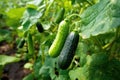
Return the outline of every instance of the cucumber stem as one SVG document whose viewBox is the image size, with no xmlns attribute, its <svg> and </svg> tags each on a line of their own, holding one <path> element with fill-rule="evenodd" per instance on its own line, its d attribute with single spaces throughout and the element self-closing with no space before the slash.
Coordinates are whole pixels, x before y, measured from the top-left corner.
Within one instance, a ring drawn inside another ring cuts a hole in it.
<svg viewBox="0 0 120 80">
<path fill-rule="evenodd" d="M 65 19 L 66 21 L 70 21 L 72 17 L 75 17 L 76 16 L 81 19 L 79 15 L 77 14 L 71 14 L 71 15 L 66 17 Z M 73 26 L 75 23 L 75 27 L 74 30 L 79 32 L 78 27 L 76 26 L 79 21 L 80 24 L 81 21 L 80 20 L 78 21 L 73 23 Z"/>
<path fill-rule="evenodd" d="M 120 27 L 117 27 L 116 30 L 115 36 L 113 40 L 109 43 L 103 46 L 102 49 L 108 49 L 109 48 L 110 50 L 111 46 L 115 43 L 113 42 L 116 42 L 116 40 L 118 40 L 120 36 Z"/>
<path fill-rule="evenodd" d="M 45 18 L 47 16 L 49 12 L 47 12 L 51 9 L 50 8 L 54 2 L 54 0 L 52 0 L 50 4 L 48 4 L 48 0 L 45 0 L 46 7 L 47 7 L 45 12 L 45 16 L 44 14 Z"/>
<path fill-rule="evenodd" d="M 77 14 L 71 14 L 71 15 L 66 17 L 65 20 L 72 20 L 69 18 L 77 16 L 78 17 L 81 19 L 79 15 Z"/>
</svg>

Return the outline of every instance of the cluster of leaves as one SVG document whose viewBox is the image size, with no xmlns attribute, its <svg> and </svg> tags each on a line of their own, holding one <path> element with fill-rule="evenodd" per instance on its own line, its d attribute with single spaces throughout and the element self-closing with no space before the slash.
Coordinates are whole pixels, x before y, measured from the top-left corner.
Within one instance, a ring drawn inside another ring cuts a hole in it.
<svg viewBox="0 0 120 80">
<path fill-rule="evenodd" d="M 120 80 L 119 74 L 120 74 L 120 37 L 120 15 L 119 17 L 120 11 L 119 12 L 120 6 L 120 1 L 118 0 L 39 0 L 29 1 L 25 0 L 28 2 L 21 5 L 18 4 L 6 11 L 4 11 L 4 15 L 8 18 L 6 18 L 6 23 L 12 30 L 12 31 L 16 32 L 18 37 L 15 41 L 17 45 L 21 38 L 25 38 L 25 45 L 20 50 L 19 48 L 16 55 L 22 57 L 20 58 L 28 61 L 28 63 L 26 63 L 25 68 L 28 68 L 34 71 L 23 79 L 24 80 L 35 80 L 33 79 L 42 80 L 95 80 Z M 78 29 L 80 35 L 80 39 L 78 47 L 76 51 L 76 54 L 70 66 L 67 70 L 60 70 L 57 64 L 57 58 L 51 58 L 48 54 L 48 50 L 54 39 L 56 34 L 57 30 L 59 24 L 54 22 L 55 18 L 57 15 L 59 11 L 59 10 L 64 7 L 65 8 L 65 12 L 63 16 L 63 19 L 67 19 L 71 22 L 69 25 L 70 27 L 70 31 L 77 27 L 77 31 Z M 36 29 L 36 25 L 34 25 L 38 22 L 39 22 L 43 25 L 44 31 L 43 33 L 39 33 Z"/>
</svg>

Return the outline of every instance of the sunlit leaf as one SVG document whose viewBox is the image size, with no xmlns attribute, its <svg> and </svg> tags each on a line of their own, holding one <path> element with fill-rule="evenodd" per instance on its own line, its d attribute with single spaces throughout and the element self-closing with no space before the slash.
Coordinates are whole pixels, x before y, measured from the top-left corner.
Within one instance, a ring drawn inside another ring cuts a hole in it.
<svg viewBox="0 0 120 80">
<path fill-rule="evenodd" d="M 19 19 L 21 18 L 25 9 L 24 7 L 22 8 L 15 8 L 11 9 L 6 13 L 9 18 L 13 18 L 14 20 L 14 18 Z"/>
<path fill-rule="evenodd" d="M 0 65 L 5 65 L 9 63 L 16 62 L 17 62 L 21 59 L 20 58 L 9 56 L 4 55 L 0 55 Z"/>
<path fill-rule="evenodd" d="M 24 7 L 22 8 L 14 8 L 9 10 L 6 14 L 8 18 L 7 19 L 7 24 L 12 27 L 15 28 L 19 27 L 20 23 L 20 20 L 22 16 L 25 9 Z"/>
<path fill-rule="evenodd" d="M 99 3 L 92 6 L 85 10 L 81 16 L 82 23 L 81 32 L 81 36 L 84 38 L 89 38 L 90 36 L 94 36 L 108 32 L 112 29 L 118 27 L 120 25 L 119 21 L 120 23 L 120 15 L 119 17 L 120 11 L 119 12 L 120 8 L 120 1 L 118 0 L 101 0 Z"/>
<path fill-rule="evenodd" d="M 23 30 L 25 30 L 25 31 L 29 29 L 31 26 L 35 24 L 42 15 L 42 12 L 39 12 L 35 9 L 31 8 L 27 8 L 24 13 L 22 20 Z"/>
</svg>

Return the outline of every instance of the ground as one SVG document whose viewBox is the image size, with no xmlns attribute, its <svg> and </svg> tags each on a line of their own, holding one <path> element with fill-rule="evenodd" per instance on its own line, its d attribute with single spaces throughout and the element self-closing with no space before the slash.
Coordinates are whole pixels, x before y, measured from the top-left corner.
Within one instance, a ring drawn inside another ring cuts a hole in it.
<svg viewBox="0 0 120 80">
<path fill-rule="evenodd" d="M 3 74 L 1 80 L 22 80 L 24 76 L 25 77 L 27 75 L 32 71 L 25 69 L 24 68 L 24 64 L 27 63 L 23 60 L 20 61 L 15 63 L 8 64 L 4 67 Z M 13 44 L 14 45 L 4 42 L 5 41 L 1 42 L 0 43 L 0 55 L 3 54 L 13 56 L 15 55 L 17 50 L 16 50 L 15 46 L 17 45 Z"/>
</svg>

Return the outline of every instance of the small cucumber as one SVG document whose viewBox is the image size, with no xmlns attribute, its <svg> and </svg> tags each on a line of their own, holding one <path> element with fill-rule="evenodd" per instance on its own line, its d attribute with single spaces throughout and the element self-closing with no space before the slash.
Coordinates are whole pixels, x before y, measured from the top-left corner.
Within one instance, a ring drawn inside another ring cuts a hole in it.
<svg viewBox="0 0 120 80">
<path fill-rule="evenodd" d="M 42 24 L 39 22 L 36 23 L 37 30 L 41 33 L 44 31 Z"/>
<path fill-rule="evenodd" d="M 57 34 L 54 41 L 53 42 L 49 50 L 49 52 L 48 52 L 51 57 L 57 57 L 60 53 L 61 50 L 63 46 L 69 31 L 69 25 L 67 20 L 64 20 L 60 22 Z"/>
<path fill-rule="evenodd" d="M 23 37 L 18 44 L 17 47 L 18 48 L 22 48 L 23 47 L 25 43 L 25 39 Z"/>
<path fill-rule="evenodd" d="M 59 68 L 63 69 L 67 69 L 71 63 L 73 58 L 75 54 L 76 49 L 79 41 L 79 35 L 76 31 L 72 31 L 68 36 L 63 47 L 63 49 L 62 49 L 58 59 L 58 64 Z"/>
<path fill-rule="evenodd" d="M 28 33 L 27 38 L 28 50 L 29 55 L 35 54 L 34 53 L 34 48 L 32 36 L 30 33 Z"/>
<path fill-rule="evenodd" d="M 61 8 L 56 17 L 54 22 L 56 23 L 60 23 L 62 20 L 64 16 L 65 10 L 64 8 Z"/>
</svg>

